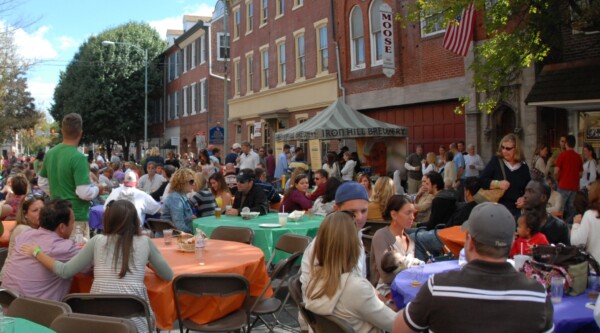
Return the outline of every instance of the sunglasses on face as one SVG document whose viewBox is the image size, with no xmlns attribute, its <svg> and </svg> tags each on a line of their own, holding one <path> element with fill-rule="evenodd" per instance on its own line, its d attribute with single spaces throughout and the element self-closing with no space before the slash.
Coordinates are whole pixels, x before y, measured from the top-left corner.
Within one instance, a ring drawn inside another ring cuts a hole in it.
<svg viewBox="0 0 600 333">
<path fill-rule="evenodd" d="M 511 151 L 516 147 L 507 147 L 502 145 L 501 148 L 502 150 Z"/>
</svg>

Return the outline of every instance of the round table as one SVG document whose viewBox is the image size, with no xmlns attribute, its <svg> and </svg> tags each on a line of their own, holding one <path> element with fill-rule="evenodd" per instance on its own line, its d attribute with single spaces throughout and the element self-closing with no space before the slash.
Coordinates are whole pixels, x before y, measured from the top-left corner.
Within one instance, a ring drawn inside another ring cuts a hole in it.
<svg viewBox="0 0 600 333">
<path fill-rule="evenodd" d="M 581 332 L 600 332 L 600 329 L 595 322 L 593 315 L 593 309 L 586 307 L 586 304 L 590 302 L 589 297 L 587 292 L 577 296 L 564 295 L 561 303 L 554 304 L 554 322 L 555 328 L 554 332 L 560 333 Z M 421 287 L 416 287 L 410 286 L 414 276 L 410 268 L 399 273 L 395 278 L 390 287 L 394 301 L 398 308 L 404 308 L 409 302 L 415 298 Z M 430 275 L 452 270 L 456 270 L 460 269 L 457 260 L 440 262 L 425 265 L 423 273 L 419 280 L 422 284 L 426 284 Z"/>
<path fill-rule="evenodd" d="M 179 252 L 175 239 L 172 245 L 164 245 L 164 238 L 158 238 L 153 241 L 173 271 L 175 277 L 183 274 L 222 273 L 235 273 L 245 276 L 250 284 L 250 295 L 259 296 L 261 292 L 270 281 L 266 269 L 264 253 L 256 247 L 241 243 L 207 239 L 205 251 L 205 265 L 198 265 L 193 252 Z M 233 311 L 240 308 L 242 301 L 241 295 L 228 298 L 205 297 L 201 299 L 185 295 L 180 297 L 180 303 L 183 317 L 202 324 L 220 318 Z M 151 305 L 156 317 L 157 328 L 167 330 L 171 330 L 177 317 L 173 295 L 172 281 L 162 281 L 154 272 L 147 268 L 144 279 Z M 89 275 L 79 274 L 74 277 L 70 292 L 89 292 L 93 281 L 93 276 Z M 267 297 L 271 296 L 272 292 L 268 292 Z"/>
<path fill-rule="evenodd" d="M 193 221 L 193 230 L 199 228 L 208 236 L 212 235 L 213 230 L 219 226 L 227 226 L 246 227 L 250 228 L 255 232 L 254 237 L 253 244 L 262 250 L 266 258 L 270 258 L 277 240 L 284 234 L 290 233 L 308 236 L 314 238 L 324 218 L 323 216 L 317 215 L 306 215 L 301 218 L 299 222 L 293 222 L 290 219 L 285 227 L 268 228 L 259 226 L 262 224 L 278 224 L 278 213 L 270 213 L 250 220 L 244 220 L 238 216 L 228 216 L 222 215 L 220 219 L 213 216 L 198 218 Z M 288 256 L 284 253 L 278 252 L 272 263 L 276 263 Z"/>
<path fill-rule="evenodd" d="M 38 324 L 29 320 L 21 318 L 16 317 L 12 317 L 15 319 L 15 326 L 14 331 L 15 333 L 24 332 L 48 333 L 55 333 L 55 331 L 47 327 Z"/>
</svg>

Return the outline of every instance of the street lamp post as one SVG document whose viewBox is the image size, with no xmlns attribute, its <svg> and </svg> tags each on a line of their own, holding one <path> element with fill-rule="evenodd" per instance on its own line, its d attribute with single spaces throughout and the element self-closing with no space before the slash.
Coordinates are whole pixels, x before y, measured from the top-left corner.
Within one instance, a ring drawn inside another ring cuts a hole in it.
<svg viewBox="0 0 600 333">
<path fill-rule="evenodd" d="M 104 46 L 121 45 L 130 46 L 144 54 L 144 64 L 145 68 L 144 79 L 144 148 L 147 149 L 148 147 L 148 132 L 147 128 L 148 128 L 147 124 L 148 114 L 148 49 L 145 49 L 137 45 L 131 43 L 123 42 L 103 41 L 102 44 Z"/>
</svg>

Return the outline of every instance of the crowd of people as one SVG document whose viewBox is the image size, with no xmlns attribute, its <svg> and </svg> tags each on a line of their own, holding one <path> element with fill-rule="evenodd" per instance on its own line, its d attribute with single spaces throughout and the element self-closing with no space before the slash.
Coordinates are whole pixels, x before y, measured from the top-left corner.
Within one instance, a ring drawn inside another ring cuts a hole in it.
<svg viewBox="0 0 600 333">
<path fill-rule="evenodd" d="M 172 221 L 178 230 L 193 234 L 192 220 L 220 213 L 237 217 L 246 208 L 263 216 L 276 207 L 280 212 L 306 211 L 325 217 L 318 232 L 304 253 L 300 270 L 304 303 L 308 310 L 345 319 L 357 332 L 443 330 L 477 331 L 484 325 L 503 331 L 551 331 L 553 308 L 542 286 L 515 271 L 505 260 L 519 253 L 529 254 L 534 246 L 541 244 L 571 244 L 584 246 L 593 256 L 600 258 L 600 241 L 594 236 L 600 222 L 600 181 L 593 146 L 583 146 L 583 158 L 574 151 L 575 139 L 572 135 L 560 139 L 560 149 L 551 153 L 546 145 L 539 145 L 530 161 L 525 158 L 519 138 L 511 133 L 500 140 L 496 154 L 486 163 L 475 151 L 475 146 L 457 142 L 427 154 L 419 144 L 399 171 L 373 179 L 362 171 L 357 154 L 343 147 L 339 153 L 328 152 L 321 167 L 312 171 L 301 148 L 292 149 L 286 144 L 279 156 L 261 146 L 256 153 L 249 142 L 234 143 L 226 157 L 215 146 L 200 150 L 197 159 L 179 157 L 171 151 L 161 158 L 159 148 L 151 148 L 141 165 L 123 161 L 114 153 L 109 159 L 98 153 L 91 161 L 77 150 L 82 133 L 82 118 L 71 113 L 62 120 L 63 142 L 32 161 L 9 160 L 4 169 L 7 181 L 2 190 L 2 219 L 16 219 L 16 227 L 11 231 L 8 258 L 0 274 L 3 287 L 17 290 L 24 295 L 59 300 L 69 291 L 70 278 L 77 273 L 94 270 L 92 293 L 130 293 L 149 300 L 143 281 L 147 263 L 162 280 L 172 280 L 173 272 L 153 243 L 140 232 L 146 216 L 152 215 Z M 424 264 L 445 251 L 436 231 L 449 226 L 461 226 L 467 233 L 464 249 L 468 263 L 461 271 L 434 275 L 408 306 L 399 312 L 391 300 L 390 285 L 400 271 Z M 105 205 L 102 233 L 93 237 L 88 224 L 90 203 Z M 368 220 L 385 224 L 373 234 L 370 249 L 363 246 L 363 229 Z M 487 306 L 518 315 L 520 319 L 508 322 Z M 82 230 L 88 241 L 83 247 L 73 241 L 74 230 Z M 467 313 L 476 313 L 477 320 L 452 320 Z M 140 332 L 148 332 L 143 318 L 134 319 Z M 497 203 L 486 202 L 491 191 L 497 194 Z M 529 297 L 518 296 L 525 290 Z"/>
</svg>

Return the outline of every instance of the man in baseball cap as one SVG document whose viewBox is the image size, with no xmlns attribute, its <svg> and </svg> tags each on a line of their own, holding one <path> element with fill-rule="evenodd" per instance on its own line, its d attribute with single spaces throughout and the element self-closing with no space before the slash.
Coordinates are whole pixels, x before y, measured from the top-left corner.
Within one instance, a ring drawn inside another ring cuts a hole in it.
<svg viewBox="0 0 600 333">
<path fill-rule="evenodd" d="M 524 274 L 517 272 L 507 259 L 513 242 L 516 224 L 514 218 L 507 208 L 500 204 L 487 202 L 476 206 L 461 228 L 467 232 L 465 246 L 467 264 L 460 270 L 432 275 L 413 300 L 395 317 L 394 332 L 432 331 L 481 332 L 483 327 L 489 332 L 553 332 L 553 306 L 545 289 L 539 282 L 527 278 Z"/>
<path fill-rule="evenodd" d="M 132 202 L 136 208 L 141 225 L 143 225 L 145 219 L 145 215 L 152 215 L 158 213 L 161 207 L 160 203 L 154 200 L 151 195 L 137 188 L 138 176 L 134 171 L 130 170 L 125 172 L 124 179 L 124 184 L 113 190 L 105 202 L 105 210 L 112 200 L 124 200 Z"/>
</svg>

